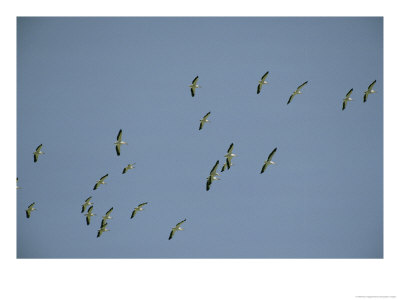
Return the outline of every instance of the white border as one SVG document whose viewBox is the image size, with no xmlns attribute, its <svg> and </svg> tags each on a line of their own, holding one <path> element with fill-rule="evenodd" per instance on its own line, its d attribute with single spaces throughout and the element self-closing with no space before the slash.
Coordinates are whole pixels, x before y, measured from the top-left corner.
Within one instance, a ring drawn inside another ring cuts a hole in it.
<svg viewBox="0 0 400 300">
<path fill-rule="evenodd" d="M 399 52 L 397 31 L 399 27 L 396 5 L 373 1 L 266 1 L 246 1 L 246 6 L 232 1 L 154 1 L 142 2 L 126 1 L 52 1 L 16 1 L 6 6 L 2 4 L 0 23 L 2 44 L 1 49 L 1 100 L 5 108 L 1 109 L 2 165 L 1 180 L 3 189 L 8 187 L 2 198 L 1 273 L 2 293 L 6 299 L 80 299 L 84 297 L 99 299 L 197 299 L 354 299 L 358 296 L 400 296 L 397 279 L 399 267 L 399 237 L 400 219 L 397 167 L 399 163 L 398 129 L 399 97 L 395 94 Z M 385 233 L 384 260 L 376 260 L 275 260 L 271 259 L 225 260 L 79 260 L 16 260 L 15 199 L 16 120 L 15 115 L 16 67 L 16 16 L 85 16 L 357 16 L 384 16 L 385 40 L 385 117 L 384 121 L 385 135 L 384 161 Z"/>
</svg>

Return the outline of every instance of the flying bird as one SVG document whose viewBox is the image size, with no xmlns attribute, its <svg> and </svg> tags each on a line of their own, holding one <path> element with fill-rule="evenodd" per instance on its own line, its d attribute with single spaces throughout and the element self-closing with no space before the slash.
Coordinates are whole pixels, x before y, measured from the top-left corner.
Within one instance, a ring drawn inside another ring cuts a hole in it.
<svg viewBox="0 0 400 300">
<path fill-rule="evenodd" d="M 81 214 L 82 213 L 86 210 L 86 208 L 87 206 L 95 204 L 91 202 L 90 201 L 92 197 L 88 197 L 90 198 L 87 198 L 82 206 Z"/>
<path fill-rule="evenodd" d="M 374 84 L 375 86 L 376 80 L 375 80 L 368 86 L 368 90 L 364 92 L 364 97 L 363 102 L 366 102 L 369 94 L 376 93 L 375 89 L 374 91 L 373 88 Z"/>
<path fill-rule="evenodd" d="M 224 172 L 228 167 L 227 168 L 227 163 L 226 161 L 223 165 L 222 169 L 221 167 L 221 172 Z"/>
<path fill-rule="evenodd" d="M 34 162 L 36 163 L 40 154 L 45 154 L 45 153 L 41 151 L 42 145 L 41 143 L 36 149 L 37 150 L 33 153 L 34 155 Z"/>
<path fill-rule="evenodd" d="M 136 168 L 134 167 L 135 163 L 131 164 L 128 164 L 123 170 L 122 174 L 124 174 L 130 169 Z"/>
<path fill-rule="evenodd" d="M 85 215 L 86 217 L 86 222 L 88 226 L 90 223 L 90 219 L 91 217 L 97 215 L 92 213 L 93 207 L 93 205 L 91 206 L 90 207 Z"/>
<path fill-rule="evenodd" d="M 210 121 L 207 119 L 211 112 L 208 112 L 200 121 L 200 125 L 199 130 L 200 130 L 202 129 L 204 124 Z"/>
<path fill-rule="evenodd" d="M 97 238 L 99 238 L 102 234 L 104 232 L 111 231 L 105 227 L 109 224 L 107 223 L 103 220 L 102 221 L 101 226 L 99 230 L 98 231 Z"/>
<path fill-rule="evenodd" d="M 16 182 L 17 184 L 16 189 L 20 189 L 22 188 L 18 186 L 18 177 L 16 178 Z"/>
<path fill-rule="evenodd" d="M 143 206 L 144 206 L 149 203 L 147 202 L 139 204 L 136 208 L 135 207 L 131 215 L 131 219 L 135 216 L 137 211 L 143 211 Z"/>
<path fill-rule="evenodd" d="M 30 218 L 31 212 L 38 209 L 34 208 L 35 202 L 34 202 L 30 205 L 29 205 L 27 210 L 26 211 L 26 217 L 29 218 Z"/>
<path fill-rule="evenodd" d="M 354 88 L 350 89 L 343 100 L 342 110 L 344 110 L 346 107 L 348 101 L 352 101 L 352 97 L 351 99 L 350 96 L 353 90 L 353 89 Z"/>
<path fill-rule="evenodd" d="M 216 172 L 219 162 L 219 159 L 215 164 L 211 171 L 210 170 L 210 174 L 207 178 L 206 188 L 207 192 L 210 188 L 211 183 L 212 185 L 212 181 L 217 180 L 221 180 L 216 176 L 220 176 L 221 175 Z"/>
<path fill-rule="evenodd" d="M 113 207 L 109 209 L 105 215 L 105 216 L 102 217 L 102 220 L 105 221 L 112 218 L 110 215 L 113 210 Z"/>
<path fill-rule="evenodd" d="M 232 153 L 234 144 L 232 142 L 231 144 L 227 151 L 227 154 L 224 156 L 226 159 L 227 168 L 230 169 L 231 165 L 232 165 L 231 160 L 234 157 L 238 155 Z"/>
<path fill-rule="evenodd" d="M 269 83 L 265 80 L 269 72 L 268 70 L 261 78 L 261 80 L 259 80 L 259 83 L 257 89 L 257 94 L 259 94 L 261 90 L 262 86 L 263 85 Z"/>
<path fill-rule="evenodd" d="M 103 181 L 108 177 L 108 174 L 104 175 L 104 176 L 100 178 L 101 179 L 97 181 L 93 189 L 94 190 L 95 190 L 102 184 L 107 184 Z"/>
<path fill-rule="evenodd" d="M 118 156 L 120 156 L 120 147 L 122 144 L 129 145 L 126 142 L 122 141 L 122 130 L 121 128 L 118 134 L 117 139 L 118 140 L 114 143 L 116 146 L 116 151 Z"/>
<path fill-rule="evenodd" d="M 265 161 L 260 173 L 260 174 L 264 173 L 265 169 L 271 164 L 275 164 L 276 163 L 271 160 L 277 149 L 276 147 L 269 155 L 267 160 Z"/>
<path fill-rule="evenodd" d="M 172 228 L 172 229 L 169 236 L 169 240 L 171 240 L 177 230 L 181 231 L 184 230 L 184 229 L 179 226 L 186 221 L 186 217 L 184 220 L 176 224 L 176 226 Z"/>
<path fill-rule="evenodd" d="M 307 81 L 305 82 L 299 86 L 297 87 L 296 91 L 293 92 L 289 99 L 287 103 L 288 104 L 290 103 L 295 95 L 303 93 L 300 90 L 309 82 Z"/>
<path fill-rule="evenodd" d="M 193 80 L 191 85 L 188 86 L 191 88 L 191 94 L 193 98 L 195 95 L 195 90 L 196 88 L 200 88 L 202 86 L 197 85 L 198 77 L 197 75 L 194 80 Z"/>
</svg>

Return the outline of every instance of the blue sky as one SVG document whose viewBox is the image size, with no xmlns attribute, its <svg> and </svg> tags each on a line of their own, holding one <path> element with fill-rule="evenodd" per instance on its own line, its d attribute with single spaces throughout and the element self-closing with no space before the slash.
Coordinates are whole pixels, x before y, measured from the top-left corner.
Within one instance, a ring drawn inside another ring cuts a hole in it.
<svg viewBox="0 0 400 300">
<path fill-rule="evenodd" d="M 17 192 L 17 257 L 22 258 L 295 258 L 383 258 L 383 49 L 382 18 L 17 18 L 17 85 L 17 173 L 22 189 Z M 231 142 L 237 155 L 230 170 L 221 174 L 221 180 L 213 183 L 209 192 L 205 190 L 206 178 L 216 160 L 222 160 Z M 80 211 L 82 202 L 91 195 L 96 216 L 89 227 Z M 110 231 L 96 238 L 102 215 L 112 206 L 112 220 L 108 221 Z M 263 162 L 274 147 L 278 148 L 274 158 L 277 164 L 259 175 Z M 116 156 L 114 144 L 119 129 L 123 129 L 123 139 L 130 144 L 122 147 L 120 157 Z M 168 241 L 170 228 L 185 217 L 184 230 Z M 363 92 L 375 78 L 377 92 L 362 103 Z M 290 105 L 285 105 L 291 93 L 306 80 L 310 81 Z M 192 99 L 188 86 L 197 74 L 201 87 Z M 267 70 L 269 82 L 257 96 L 257 82 Z M 345 111 L 341 110 L 341 100 L 350 88 L 355 89 Z M 44 154 L 34 165 L 32 152 L 42 142 Z M 143 202 L 150 202 L 132 221 L 130 215 L 134 207 Z M 25 219 L 25 208 L 34 201 L 37 208 L 30 219 Z M 109 177 L 105 186 L 92 190 L 97 180 L 108 172 Z M 199 120 L 211 110 L 210 122 L 198 131 Z M 121 170 L 133 161 L 137 167 L 123 175 Z"/>
</svg>

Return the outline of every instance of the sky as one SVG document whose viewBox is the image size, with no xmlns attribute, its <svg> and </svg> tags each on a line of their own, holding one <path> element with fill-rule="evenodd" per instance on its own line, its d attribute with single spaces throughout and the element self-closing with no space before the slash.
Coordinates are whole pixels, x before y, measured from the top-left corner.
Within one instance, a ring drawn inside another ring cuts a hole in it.
<svg viewBox="0 0 400 300">
<path fill-rule="evenodd" d="M 17 173 L 21 189 L 17 191 L 17 258 L 383 258 L 383 18 L 377 18 L 117 18 L 37 18 L 19 17 L 17 21 Z M 210 191 L 206 191 L 206 177 L 218 159 L 221 168 L 226 151 L 232 142 L 236 156 L 230 170 L 221 173 L 220 180 L 212 183 Z M 80 207 L 88 196 L 93 196 L 95 218 L 88 227 Z M 112 206 L 114 210 L 108 223 L 109 231 L 96 238 L 102 217 Z M 276 146 L 275 164 L 260 175 L 262 164 Z M 114 143 L 121 128 L 126 143 L 117 157 Z M 171 228 L 185 217 L 184 229 L 168 240 Z M 363 104 L 363 93 L 374 79 L 376 92 Z M 304 81 L 308 83 L 290 104 L 286 104 L 291 93 Z M 201 86 L 191 98 L 189 85 L 197 75 Z M 256 94 L 258 80 L 268 70 L 269 74 L 260 94 Z M 94 191 L 93 187 L 97 180 L 108 172 L 107 184 Z M 342 100 L 351 87 L 353 99 L 342 112 Z M 32 154 L 39 144 L 43 144 L 43 154 L 35 164 Z M 149 203 L 131 220 L 131 211 L 142 202 Z M 210 110 L 209 122 L 199 131 L 199 120 Z M 33 202 L 37 203 L 30 219 L 25 218 L 25 209 Z M 122 175 L 122 170 L 129 163 L 136 163 L 136 168 Z"/>
</svg>

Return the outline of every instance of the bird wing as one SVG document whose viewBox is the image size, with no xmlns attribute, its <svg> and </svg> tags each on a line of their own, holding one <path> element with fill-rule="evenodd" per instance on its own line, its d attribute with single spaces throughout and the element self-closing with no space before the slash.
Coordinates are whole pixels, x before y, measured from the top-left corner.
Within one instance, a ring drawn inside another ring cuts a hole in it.
<svg viewBox="0 0 400 300">
<path fill-rule="evenodd" d="M 231 154 L 233 149 L 234 144 L 232 142 L 227 151 L 228 154 Z"/>
<path fill-rule="evenodd" d="M 210 186 L 212 182 L 212 178 L 210 175 L 207 179 L 206 190 L 208 191 L 210 188 Z"/>
<path fill-rule="evenodd" d="M 37 162 L 38 156 L 35 152 L 34 155 L 34 162 Z"/>
<path fill-rule="evenodd" d="M 342 109 L 343 111 L 346 107 L 346 101 L 343 101 Z"/>
<path fill-rule="evenodd" d="M 308 81 L 305 82 L 299 86 L 297 87 L 297 91 L 298 91 L 308 83 Z"/>
<path fill-rule="evenodd" d="M 108 225 L 106 221 L 103 219 L 102 218 L 101 227 L 102 228 L 103 228 L 107 226 Z"/>
<path fill-rule="evenodd" d="M 209 116 L 211 112 L 208 112 L 203 118 L 203 120 L 206 120 L 208 116 Z"/>
<path fill-rule="evenodd" d="M 288 104 L 291 102 L 295 94 L 292 94 L 289 99 L 287 103 Z"/>
<path fill-rule="evenodd" d="M 106 175 L 105 175 L 99 179 L 102 181 L 109 176 L 108 175 L 107 173 Z"/>
<path fill-rule="evenodd" d="M 127 168 L 125 167 L 123 170 L 122 174 L 125 174 L 127 172 Z"/>
<path fill-rule="evenodd" d="M 277 149 L 277 146 L 269 155 L 267 160 L 270 161 L 275 153 Z"/>
<path fill-rule="evenodd" d="M 119 141 L 119 143 L 122 139 L 122 130 L 121 128 L 117 136 L 117 141 Z"/>
<path fill-rule="evenodd" d="M 269 72 L 268 70 L 262 77 L 261 79 L 263 82 L 266 78 Z"/>
<path fill-rule="evenodd" d="M 106 216 L 109 216 L 112 211 L 113 211 L 113 207 L 111 208 L 107 211 Z"/>
<path fill-rule="evenodd" d="M 371 90 L 376 82 L 376 80 L 375 80 L 368 86 L 368 90 Z"/>
<path fill-rule="evenodd" d="M 117 144 L 116 147 L 116 151 L 118 156 L 120 156 L 120 144 Z"/>
<path fill-rule="evenodd" d="M 346 95 L 346 97 L 349 97 L 351 94 L 353 90 L 353 89 L 354 88 L 350 89 Z"/>
<path fill-rule="evenodd" d="M 221 172 L 224 172 L 227 167 L 227 165 L 225 162 L 221 170 Z"/>
<path fill-rule="evenodd" d="M 86 218 L 86 222 L 88 226 L 90 223 L 90 215 L 87 215 Z"/>
<path fill-rule="evenodd" d="M 92 196 L 88 197 L 85 201 L 85 204 L 89 203 L 90 199 L 91 201 Z"/>
<path fill-rule="evenodd" d="M 93 209 L 93 206 L 90 206 L 90 207 L 88 210 L 89 215 L 92 211 Z"/>
<path fill-rule="evenodd" d="M 180 222 L 176 224 L 176 227 L 178 227 L 187 220 L 186 219 L 186 218 Z"/>
<path fill-rule="evenodd" d="M 264 173 L 264 172 L 267 167 L 267 163 L 264 163 L 264 164 L 261 170 L 260 174 Z"/>
<path fill-rule="evenodd" d="M 26 210 L 26 217 L 29 218 L 30 218 L 30 211 L 28 210 Z"/>
<path fill-rule="evenodd" d="M 102 229 L 98 230 L 97 238 L 99 238 L 101 235 L 103 231 L 101 230 Z"/>
<path fill-rule="evenodd" d="M 200 123 L 199 130 L 201 130 L 203 126 L 203 120 L 201 120 Z"/>
<path fill-rule="evenodd" d="M 363 102 L 366 102 L 367 101 L 368 93 L 364 92 L 366 93 L 364 93 Z"/>
<path fill-rule="evenodd" d="M 195 95 L 195 89 L 193 86 L 191 89 L 191 94 L 193 98 Z"/>
<path fill-rule="evenodd" d="M 143 206 L 148 204 L 148 202 L 144 202 L 146 203 L 142 203 L 138 205 L 139 208 Z"/>
<path fill-rule="evenodd" d="M 135 215 L 137 210 L 135 209 L 137 208 L 135 208 L 132 213 L 131 216 L 131 220 Z"/>
<path fill-rule="evenodd" d="M 82 205 L 82 208 L 81 213 L 83 213 L 85 211 L 87 204 L 86 203 Z"/>
<path fill-rule="evenodd" d="M 100 183 L 96 183 L 93 189 L 94 190 L 96 190 L 98 188 L 99 184 Z"/>
<path fill-rule="evenodd" d="M 198 76 L 197 76 L 193 79 L 192 84 L 195 85 L 196 85 L 198 80 Z"/>
<path fill-rule="evenodd" d="M 170 241 L 175 233 L 175 230 L 173 230 L 175 229 L 171 230 L 169 237 L 169 239 Z"/>
<path fill-rule="evenodd" d="M 262 85 L 260 84 L 258 84 L 257 89 L 257 94 L 259 94 L 261 90 Z"/>
<path fill-rule="evenodd" d="M 215 175 L 216 174 L 216 170 L 218 166 L 219 162 L 219 160 L 217 160 L 217 161 L 212 169 L 210 173 L 210 175 Z"/>
<path fill-rule="evenodd" d="M 39 152 L 42 147 L 42 144 L 40 144 L 36 149 L 37 152 Z"/>
<path fill-rule="evenodd" d="M 35 202 L 32 203 L 32 204 L 28 206 L 28 209 L 32 209 L 32 208 L 35 204 Z"/>
</svg>

